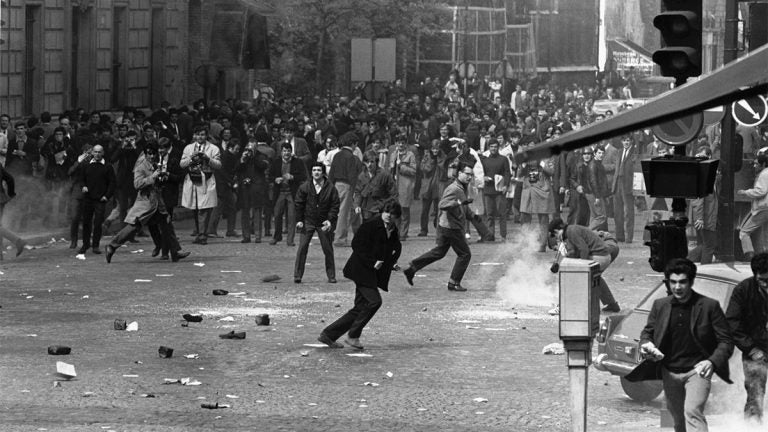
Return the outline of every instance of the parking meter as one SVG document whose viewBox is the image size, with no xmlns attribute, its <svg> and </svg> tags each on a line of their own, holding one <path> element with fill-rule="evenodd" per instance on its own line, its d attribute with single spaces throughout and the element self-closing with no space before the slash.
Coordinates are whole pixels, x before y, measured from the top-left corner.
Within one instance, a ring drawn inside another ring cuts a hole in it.
<svg viewBox="0 0 768 432">
<path fill-rule="evenodd" d="M 563 258 L 560 263 L 558 276 L 560 313 L 559 328 L 559 338 L 564 341 L 591 341 L 599 329 L 599 299 L 597 294 L 600 272 L 599 265 L 596 261 L 568 258 Z"/>
<path fill-rule="evenodd" d="M 560 262 L 558 275 L 560 312 L 559 321 L 559 337 L 563 342 L 567 357 L 571 400 L 572 432 L 585 432 L 586 428 L 588 368 L 591 363 L 591 354 L 592 340 L 599 327 L 599 299 L 597 293 L 597 288 L 600 282 L 600 266 L 596 261 L 566 258 Z"/>
</svg>

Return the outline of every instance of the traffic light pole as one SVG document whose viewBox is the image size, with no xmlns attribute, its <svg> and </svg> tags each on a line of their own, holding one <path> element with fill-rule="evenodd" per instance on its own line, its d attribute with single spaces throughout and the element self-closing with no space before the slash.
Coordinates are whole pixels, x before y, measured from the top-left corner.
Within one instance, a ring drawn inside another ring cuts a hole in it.
<svg viewBox="0 0 768 432">
<path fill-rule="evenodd" d="M 736 157 L 741 157 L 734 149 L 736 139 L 735 122 L 731 114 L 730 106 L 724 107 L 725 115 L 721 124 L 721 153 L 720 157 L 721 175 L 721 184 L 719 189 L 718 228 L 720 243 L 720 251 L 717 258 L 724 262 L 731 262 L 735 260 L 735 205 L 734 198 Z M 724 63 L 727 64 L 737 59 L 738 49 L 738 1 L 726 1 L 726 13 L 724 43 Z"/>
</svg>

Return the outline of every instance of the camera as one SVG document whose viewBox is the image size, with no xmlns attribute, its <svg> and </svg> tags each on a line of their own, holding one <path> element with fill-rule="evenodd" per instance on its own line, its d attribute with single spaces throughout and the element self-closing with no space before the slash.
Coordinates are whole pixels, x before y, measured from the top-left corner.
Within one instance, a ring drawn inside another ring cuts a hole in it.
<svg viewBox="0 0 768 432">
<path fill-rule="evenodd" d="M 540 178 L 540 172 L 537 170 L 533 170 L 528 173 L 528 177 L 529 183 L 533 184 L 538 182 Z"/>
</svg>

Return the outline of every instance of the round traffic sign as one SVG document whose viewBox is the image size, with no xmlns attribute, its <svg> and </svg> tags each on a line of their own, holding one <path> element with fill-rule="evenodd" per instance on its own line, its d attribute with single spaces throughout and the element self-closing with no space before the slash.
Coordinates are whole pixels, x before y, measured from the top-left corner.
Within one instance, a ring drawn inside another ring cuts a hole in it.
<svg viewBox="0 0 768 432">
<path fill-rule="evenodd" d="M 683 145 L 690 141 L 698 135 L 704 123 L 703 116 L 700 112 L 691 115 L 663 123 L 657 125 L 652 128 L 652 131 L 659 140 L 670 145 Z"/>
<path fill-rule="evenodd" d="M 758 94 L 758 96 L 751 98 L 739 100 L 732 104 L 732 116 L 736 122 L 744 126 L 751 127 L 756 126 L 764 122 L 768 116 L 768 102 L 764 96 Z"/>
<path fill-rule="evenodd" d="M 725 115 L 725 106 L 716 106 L 718 107 L 711 108 L 703 111 L 704 119 L 704 124 L 708 126 L 718 123 L 722 121 Z"/>
</svg>

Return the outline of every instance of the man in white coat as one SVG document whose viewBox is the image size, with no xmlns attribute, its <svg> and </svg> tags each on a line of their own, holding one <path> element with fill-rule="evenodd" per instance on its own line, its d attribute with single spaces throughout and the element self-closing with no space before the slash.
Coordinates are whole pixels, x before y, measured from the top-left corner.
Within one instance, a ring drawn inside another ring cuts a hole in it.
<svg viewBox="0 0 768 432">
<path fill-rule="evenodd" d="M 181 168 L 186 170 L 182 193 L 182 207 L 194 210 L 195 224 L 195 234 L 196 238 L 193 243 L 200 244 L 207 244 L 208 230 L 212 211 L 217 205 L 216 181 L 213 172 L 221 168 L 220 151 L 216 146 L 207 140 L 207 129 L 203 126 L 198 126 L 194 128 L 193 143 L 189 144 L 184 148 L 180 164 Z"/>
</svg>

